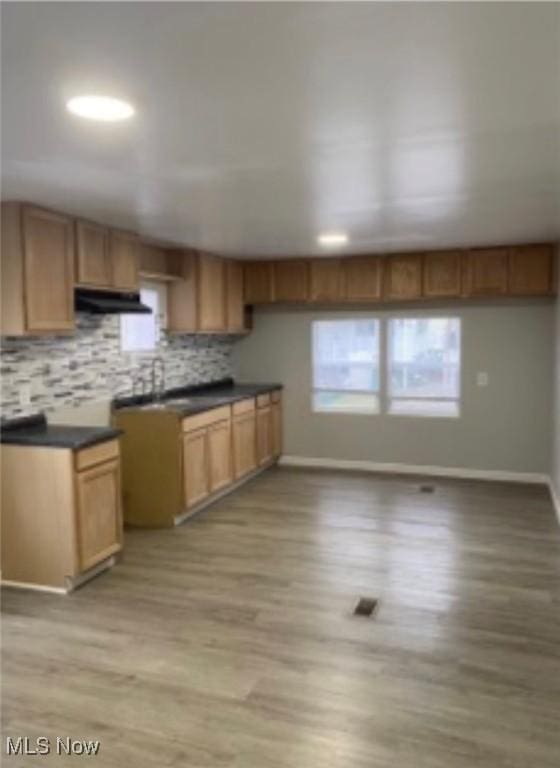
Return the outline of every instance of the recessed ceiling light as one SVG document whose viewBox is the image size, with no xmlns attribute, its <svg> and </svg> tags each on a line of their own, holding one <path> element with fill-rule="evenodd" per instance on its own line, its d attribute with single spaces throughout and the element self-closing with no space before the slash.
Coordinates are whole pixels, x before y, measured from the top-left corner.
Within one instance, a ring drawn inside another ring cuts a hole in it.
<svg viewBox="0 0 560 768">
<path fill-rule="evenodd" d="M 317 238 L 319 245 L 326 247 L 332 247 L 339 246 L 347 244 L 349 239 L 347 234 L 343 232 L 330 232 L 321 234 Z"/>
<path fill-rule="evenodd" d="M 94 95 L 85 95 L 70 99 L 66 104 L 68 111 L 83 118 L 105 122 L 113 122 L 125 120 L 133 116 L 135 112 L 134 108 L 130 103 L 116 98 Z"/>
</svg>

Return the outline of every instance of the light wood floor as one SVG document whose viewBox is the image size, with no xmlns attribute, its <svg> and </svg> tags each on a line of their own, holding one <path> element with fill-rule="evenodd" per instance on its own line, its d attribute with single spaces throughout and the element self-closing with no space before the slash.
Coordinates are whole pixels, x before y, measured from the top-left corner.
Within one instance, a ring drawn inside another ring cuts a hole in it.
<svg viewBox="0 0 560 768">
<path fill-rule="evenodd" d="M 273 469 L 175 531 L 127 531 L 123 563 L 69 597 L 3 590 L 3 681 L 4 735 L 54 735 L 102 739 L 100 755 L 88 761 L 94 766 L 250 768 L 557 768 L 560 764 L 560 531 L 545 488 L 476 482 L 437 481 L 434 495 L 418 493 L 418 479 Z M 85 758 L 10 758 L 5 766 L 87 764 Z M 379 597 L 381 606 L 374 620 L 350 615 L 360 595 Z"/>
</svg>

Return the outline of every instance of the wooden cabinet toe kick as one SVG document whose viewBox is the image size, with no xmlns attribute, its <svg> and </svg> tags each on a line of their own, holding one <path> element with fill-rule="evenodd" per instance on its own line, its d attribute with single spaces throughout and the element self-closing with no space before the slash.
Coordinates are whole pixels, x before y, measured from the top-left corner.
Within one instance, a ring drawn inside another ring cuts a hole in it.
<svg viewBox="0 0 560 768">
<path fill-rule="evenodd" d="M 45 592 L 65 595 L 70 593 L 96 577 L 116 564 L 117 560 L 116 554 L 109 557 L 86 571 L 75 576 L 66 576 L 64 580 L 64 586 L 55 586 L 6 580 L 1 581 L 2 588 L 10 588 Z"/>
</svg>

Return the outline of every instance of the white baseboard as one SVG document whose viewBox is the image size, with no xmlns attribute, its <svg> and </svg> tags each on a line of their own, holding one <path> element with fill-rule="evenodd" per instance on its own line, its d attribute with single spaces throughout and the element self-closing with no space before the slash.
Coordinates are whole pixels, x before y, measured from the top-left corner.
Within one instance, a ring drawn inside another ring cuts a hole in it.
<svg viewBox="0 0 560 768">
<path fill-rule="evenodd" d="M 280 459 L 279 463 L 284 466 L 318 468 L 393 474 L 422 475 L 438 477 L 448 477 L 464 479 L 474 479 L 550 485 L 548 474 L 494 470 L 486 470 L 455 467 L 445 467 L 425 465 L 413 465 L 398 463 L 387 463 L 362 460 L 344 460 L 325 458 L 306 457 L 290 455 L 283 455 Z"/>
<path fill-rule="evenodd" d="M 553 483 L 552 478 L 549 478 L 548 485 L 551 497 L 556 514 L 559 526 L 560 524 L 560 498 Z"/>
</svg>

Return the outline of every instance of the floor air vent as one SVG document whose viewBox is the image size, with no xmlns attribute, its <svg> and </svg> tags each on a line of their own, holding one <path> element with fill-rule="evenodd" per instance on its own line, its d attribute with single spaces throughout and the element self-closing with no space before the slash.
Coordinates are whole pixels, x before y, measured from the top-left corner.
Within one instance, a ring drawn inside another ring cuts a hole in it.
<svg viewBox="0 0 560 768">
<path fill-rule="evenodd" d="M 360 598 L 355 608 L 353 613 L 357 616 L 368 617 L 372 616 L 376 610 L 378 605 L 378 600 L 373 598 Z"/>
<path fill-rule="evenodd" d="M 419 491 L 422 493 L 434 493 L 435 489 L 436 488 L 432 485 L 429 484 L 419 485 Z"/>
</svg>

